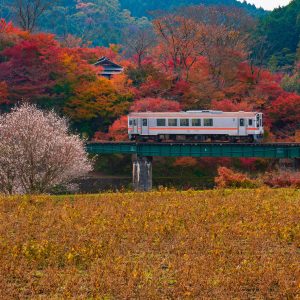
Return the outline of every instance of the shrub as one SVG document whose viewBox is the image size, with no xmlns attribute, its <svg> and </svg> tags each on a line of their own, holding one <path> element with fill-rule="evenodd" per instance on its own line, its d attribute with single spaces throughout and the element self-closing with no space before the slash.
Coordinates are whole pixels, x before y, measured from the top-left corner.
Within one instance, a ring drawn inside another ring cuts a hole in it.
<svg viewBox="0 0 300 300">
<path fill-rule="evenodd" d="M 271 187 L 277 188 L 282 187 L 291 187 L 300 188 L 300 172 L 292 172 L 286 171 L 284 172 L 271 172 L 266 174 L 263 178 L 263 182 L 267 185 Z"/>
<path fill-rule="evenodd" d="M 124 141 L 128 140 L 128 117 L 126 116 L 122 116 L 121 118 L 117 120 L 109 127 L 109 131 L 108 135 L 111 139 L 119 141 Z"/>
<path fill-rule="evenodd" d="M 235 172 L 232 170 L 228 168 L 224 167 L 219 167 L 218 170 L 218 175 L 215 179 L 215 182 L 218 188 L 228 188 L 232 187 L 239 188 L 250 188 L 257 187 L 258 185 L 259 184 L 255 181 L 251 179 L 246 175 L 241 173 Z"/>
</svg>

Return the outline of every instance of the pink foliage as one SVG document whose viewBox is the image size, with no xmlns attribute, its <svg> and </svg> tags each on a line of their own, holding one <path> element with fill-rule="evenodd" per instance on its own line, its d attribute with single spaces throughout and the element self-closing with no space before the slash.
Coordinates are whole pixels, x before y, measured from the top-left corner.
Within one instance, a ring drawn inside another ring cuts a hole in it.
<svg viewBox="0 0 300 300">
<path fill-rule="evenodd" d="M 241 167 L 247 170 L 253 170 L 251 171 L 255 170 L 255 164 L 257 160 L 256 158 L 242 158 L 238 159 L 240 160 Z"/>
<path fill-rule="evenodd" d="M 175 166 L 188 167 L 193 167 L 197 165 L 197 159 L 193 157 L 180 157 L 178 158 L 177 158 L 173 165 Z"/>
<path fill-rule="evenodd" d="M 70 134 L 66 119 L 58 117 L 54 112 L 46 112 L 39 110 L 34 106 L 25 104 L 9 113 L 1 116 L 0 121 L 0 192 L 11 194 L 14 193 L 44 193 L 53 187 L 84 175 L 92 169 L 91 165 L 86 154 L 83 141 L 81 141 L 79 136 Z"/>
<path fill-rule="evenodd" d="M 292 172 L 284 171 L 286 172 L 274 173 L 269 173 L 265 175 L 263 179 L 264 183 L 271 187 L 279 188 L 284 187 L 291 187 L 300 188 L 300 172 Z"/>
</svg>

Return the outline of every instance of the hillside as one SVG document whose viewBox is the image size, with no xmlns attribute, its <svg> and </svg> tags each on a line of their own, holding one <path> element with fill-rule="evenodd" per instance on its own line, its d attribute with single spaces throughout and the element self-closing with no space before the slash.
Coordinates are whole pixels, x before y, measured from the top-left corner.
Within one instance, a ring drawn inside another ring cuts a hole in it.
<svg viewBox="0 0 300 300">
<path fill-rule="evenodd" d="M 51 5 L 42 15 L 37 24 L 36 30 L 54 33 L 63 39 L 70 34 L 79 38 L 85 43 L 90 43 L 94 45 L 102 45 L 107 46 L 113 43 L 121 43 L 124 30 L 133 26 L 149 25 L 151 16 L 148 12 L 157 10 L 167 12 L 182 6 L 187 6 L 203 4 L 204 5 L 214 5 L 231 6 L 245 9 L 251 16 L 260 16 L 266 13 L 263 9 L 258 9 L 254 6 L 234 0 L 228 0 L 224 1 L 218 0 L 182 0 L 178 1 L 172 0 L 161 1 L 155 0 L 150 1 L 140 0 L 83 0 L 79 1 L 71 0 L 60 0 Z M 8 21 L 13 20 L 15 24 L 20 24 L 20 18 L 14 4 L 11 0 L 3 0 L 0 4 L 0 18 L 4 18 Z M 47 2 L 49 0 L 43 0 L 41 3 Z"/>
<path fill-rule="evenodd" d="M 299 45 L 300 31 L 300 0 L 293 0 L 290 4 L 284 7 L 276 9 L 269 14 L 264 18 L 263 18 L 259 27 L 259 34 L 266 37 L 267 45 L 267 58 L 272 58 L 273 62 L 277 63 L 279 67 L 281 67 L 294 64 L 296 52 Z"/>
<path fill-rule="evenodd" d="M 253 16 L 263 16 L 267 12 L 262 9 L 258 9 L 253 5 L 246 3 L 247 2 L 242 3 L 236 0 L 163 0 L 165 1 L 155 0 L 146 1 L 142 0 L 120 0 L 122 8 L 129 9 L 134 16 L 142 17 L 143 16 L 149 16 L 149 12 L 157 10 L 170 11 L 181 6 L 200 5 L 214 5 L 229 6 L 241 8 L 245 9 L 247 12 Z"/>
</svg>

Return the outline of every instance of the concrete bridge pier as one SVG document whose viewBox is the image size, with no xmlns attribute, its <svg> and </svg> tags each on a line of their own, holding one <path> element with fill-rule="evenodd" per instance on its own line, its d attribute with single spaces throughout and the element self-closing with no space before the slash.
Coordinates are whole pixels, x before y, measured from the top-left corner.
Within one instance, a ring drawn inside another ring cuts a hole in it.
<svg viewBox="0 0 300 300">
<path fill-rule="evenodd" d="M 133 167 L 133 175 L 132 173 L 133 181 L 133 187 L 135 191 L 150 191 L 152 188 L 152 157 L 145 156 L 133 155 L 132 159 Z"/>
</svg>

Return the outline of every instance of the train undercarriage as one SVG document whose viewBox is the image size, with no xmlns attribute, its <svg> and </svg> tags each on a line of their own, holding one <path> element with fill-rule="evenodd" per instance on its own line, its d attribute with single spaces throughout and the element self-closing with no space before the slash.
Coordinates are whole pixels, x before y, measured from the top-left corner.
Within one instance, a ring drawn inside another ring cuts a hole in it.
<svg viewBox="0 0 300 300">
<path fill-rule="evenodd" d="M 150 136 L 142 135 L 132 135 L 129 140 L 140 142 L 181 142 L 208 142 L 206 143 L 213 142 L 222 142 L 237 143 L 241 142 L 246 143 L 259 143 L 263 141 L 263 136 L 259 135 L 238 136 L 220 135 L 180 135 L 165 134 L 161 135 Z"/>
</svg>

